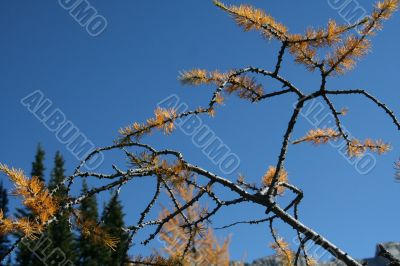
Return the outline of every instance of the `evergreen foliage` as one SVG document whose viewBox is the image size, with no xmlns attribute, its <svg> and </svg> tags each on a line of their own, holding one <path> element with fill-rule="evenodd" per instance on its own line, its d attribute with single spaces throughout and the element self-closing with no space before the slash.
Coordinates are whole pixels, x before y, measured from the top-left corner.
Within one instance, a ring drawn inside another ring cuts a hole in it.
<svg viewBox="0 0 400 266">
<path fill-rule="evenodd" d="M 0 212 L 2 212 L 4 216 L 7 216 L 8 210 L 8 198 L 7 191 L 3 186 L 3 182 L 1 182 L 0 185 Z M 0 235 L 0 255 L 3 255 L 7 250 L 9 245 L 9 241 L 7 236 L 4 236 Z"/>
<path fill-rule="evenodd" d="M 74 238 L 69 226 L 69 218 L 68 214 L 64 214 L 57 217 L 58 222 L 51 225 L 49 227 L 46 234 L 48 238 L 51 242 L 51 246 L 50 250 L 54 250 L 58 249 L 61 250 L 66 260 L 74 261 L 75 254 L 74 249 Z M 65 186 L 62 182 L 65 177 L 64 160 L 59 151 L 55 154 L 54 167 L 51 173 L 51 178 L 48 186 L 50 190 L 54 189 L 58 184 L 59 186 L 57 191 L 54 195 L 57 199 L 61 201 L 66 200 L 67 196 L 67 190 Z M 63 255 L 59 260 L 62 260 Z"/>
<path fill-rule="evenodd" d="M 79 259 L 77 265 L 84 266 L 96 266 L 105 265 L 106 257 L 104 251 L 104 247 L 100 244 L 90 240 L 80 234 L 77 240 L 77 249 L 79 255 Z M 97 201 L 95 196 L 91 196 L 83 200 L 80 206 L 80 214 L 85 220 L 98 221 L 99 217 L 98 210 Z M 84 178 L 82 186 L 82 195 L 88 192 L 88 186 L 86 181 Z"/>
<path fill-rule="evenodd" d="M 43 263 L 38 260 L 25 244 L 19 244 L 16 256 L 16 261 L 17 265 L 28 266 L 43 265 Z M 39 142 L 36 152 L 34 161 L 32 163 L 31 176 L 36 176 L 40 181 L 44 182 L 45 178 L 44 177 L 45 166 L 44 165 L 45 156 L 45 152 L 40 143 Z M 17 210 L 16 217 L 20 218 L 27 217 L 31 218 L 33 215 L 31 211 L 26 208 L 18 208 Z M 24 243 L 32 244 L 33 247 L 33 241 L 27 241 Z"/>
<path fill-rule="evenodd" d="M 111 199 L 104 209 L 103 213 L 102 218 L 104 225 L 104 229 L 111 235 L 118 238 L 119 240 L 118 244 L 115 250 L 110 249 L 106 250 L 107 256 L 107 264 L 105 265 L 116 266 L 123 265 L 123 263 L 127 258 L 126 250 L 126 246 L 128 239 L 128 234 L 121 229 L 125 227 L 124 218 L 123 207 L 117 193 Z"/>
</svg>

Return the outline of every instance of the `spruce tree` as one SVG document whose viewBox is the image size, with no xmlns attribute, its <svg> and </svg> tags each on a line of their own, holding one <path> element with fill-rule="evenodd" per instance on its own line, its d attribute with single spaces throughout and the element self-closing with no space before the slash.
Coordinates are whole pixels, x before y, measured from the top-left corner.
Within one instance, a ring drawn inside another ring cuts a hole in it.
<svg viewBox="0 0 400 266">
<path fill-rule="evenodd" d="M 100 244 L 94 242 L 90 239 L 83 237 L 81 234 L 78 239 L 78 243 L 77 247 L 79 255 L 79 259 L 77 265 L 84 266 L 97 266 L 108 265 L 106 262 L 106 255 L 104 247 Z M 92 196 L 85 199 L 81 202 L 80 208 L 80 212 L 82 219 L 86 219 L 92 221 L 98 221 L 99 217 L 96 197 Z M 86 181 L 84 178 L 82 186 L 82 194 L 88 193 L 88 186 Z"/>
<path fill-rule="evenodd" d="M 111 235 L 118 238 L 119 242 L 115 251 L 111 250 L 107 250 L 107 265 L 114 266 L 118 266 L 123 265 L 124 261 L 128 258 L 126 249 L 126 245 L 128 240 L 128 235 L 122 228 L 125 226 L 124 221 L 124 217 L 123 208 L 117 194 L 112 197 L 110 201 L 106 206 L 103 212 L 102 219 L 104 223 L 104 229 Z"/>
<path fill-rule="evenodd" d="M 45 156 L 45 152 L 42 147 L 40 143 L 39 143 L 37 147 L 37 148 L 34 161 L 33 160 L 32 165 L 31 176 L 35 176 L 39 178 L 43 183 L 44 181 L 44 173 L 45 169 L 44 164 Z M 17 217 L 28 217 L 32 215 L 30 211 L 24 208 L 18 208 L 17 211 Z"/>
<path fill-rule="evenodd" d="M 8 210 L 8 198 L 7 191 L 3 186 L 3 182 L 1 182 L 0 185 L 0 209 L 5 217 L 7 216 Z M 9 247 L 9 241 L 7 237 L 8 236 L 1 236 L 0 234 L 0 257 L 5 254 Z"/>
<path fill-rule="evenodd" d="M 64 214 L 57 217 L 57 222 L 50 225 L 46 233 L 46 237 L 47 236 L 51 242 L 50 252 L 57 249 L 61 250 L 65 257 L 65 261 L 70 260 L 72 263 L 75 259 L 74 248 L 74 238 L 72 233 L 69 227 L 68 215 Z M 67 198 L 67 190 L 65 186 L 62 182 L 65 177 L 64 160 L 62 156 L 59 152 L 56 152 L 54 163 L 54 168 L 51 173 L 51 176 L 48 187 L 50 190 L 54 189 L 59 184 L 59 188 L 54 195 L 57 199 L 61 202 Z"/>
<path fill-rule="evenodd" d="M 44 173 L 45 169 L 44 164 L 45 156 L 45 152 L 42 147 L 40 143 L 39 143 L 37 147 L 37 151 L 35 156 L 35 160 L 36 161 L 32 162 L 32 167 L 31 176 L 36 176 L 43 182 L 45 182 Z"/>
<path fill-rule="evenodd" d="M 17 265 L 25 266 L 29 266 L 44 265 L 32 252 L 27 246 L 34 246 L 34 241 L 26 241 L 20 244 L 17 251 L 16 255 L 16 259 Z M 45 152 L 39 142 L 37 148 L 34 162 L 32 164 L 31 176 L 36 176 L 44 182 L 44 174 L 45 168 L 44 166 Z M 31 211 L 25 208 L 18 208 L 16 213 L 17 218 L 26 217 L 32 217 L 33 215 Z"/>
</svg>

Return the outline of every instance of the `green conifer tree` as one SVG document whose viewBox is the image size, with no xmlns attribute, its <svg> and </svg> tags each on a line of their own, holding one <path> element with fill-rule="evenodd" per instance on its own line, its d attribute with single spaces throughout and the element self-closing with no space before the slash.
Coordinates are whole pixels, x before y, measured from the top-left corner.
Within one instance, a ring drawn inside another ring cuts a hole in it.
<svg viewBox="0 0 400 266">
<path fill-rule="evenodd" d="M 106 255 L 104 247 L 100 244 L 92 241 L 91 240 L 80 235 L 78 239 L 78 243 L 77 247 L 79 255 L 79 259 L 77 265 L 84 266 L 99 266 L 108 265 L 106 262 Z M 80 214 L 82 217 L 82 219 L 86 219 L 92 221 L 98 221 L 99 217 L 96 196 L 92 196 L 87 198 L 81 202 L 80 210 Z M 87 193 L 88 187 L 86 180 L 83 180 L 82 194 Z"/>
<path fill-rule="evenodd" d="M 74 237 L 71 231 L 69 226 L 68 215 L 63 215 L 57 217 L 57 223 L 50 225 L 45 235 L 49 238 L 51 245 L 48 249 L 50 253 L 51 252 L 57 249 L 58 259 L 60 262 L 64 260 L 73 262 L 75 261 L 74 242 Z M 67 195 L 67 190 L 65 186 L 62 182 L 65 177 L 64 160 L 60 152 L 56 152 L 54 163 L 54 168 L 51 173 L 51 176 L 48 187 L 51 190 L 55 188 L 59 185 L 57 192 L 53 195 L 61 202 L 66 199 Z"/>
<path fill-rule="evenodd" d="M 119 199 L 118 194 L 117 194 L 111 198 L 111 199 L 104 209 L 102 219 L 104 223 L 104 229 L 111 235 L 118 238 L 119 242 L 115 251 L 109 249 L 105 252 L 107 252 L 107 265 L 114 266 L 118 266 L 123 265 L 124 262 L 128 257 L 126 249 L 126 245 L 128 240 L 128 235 L 122 228 L 125 226 L 124 221 L 124 217 L 123 208 Z"/>
<path fill-rule="evenodd" d="M 39 260 L 37 258 L 29 248 L 35 246 L 34 241 L 25 241 L 19 245 L 16 255 L 16 261 L 17 265 L 24 266 L 30 266 L 43 265 L 43 263 Z M 34 162 L 32 164 L 31 176 L 36 176 L 44 182 L 44 176 L 45 166 L 44 168 L 45 152 L 39 142 L 37 148 Z M 18 208 L 16 214 L 17 218 L 26 217 L 32 217 L 32 213 L 27 209 L 23 208 Z"/>
<path fill-rule="evenodd" d="M 0 185 L 0 210 L 2 211 L 4 216 L 7 216 L 8 210 L 8 198 L 7 191 L 3 186 L 3 182 L 1 182 Z M 7 237 L 5 236 L 1 236 L 0 234 L 0 256 L 4 255 L 8 249 L 9 247 L 9 241 Z"/>
</svg>

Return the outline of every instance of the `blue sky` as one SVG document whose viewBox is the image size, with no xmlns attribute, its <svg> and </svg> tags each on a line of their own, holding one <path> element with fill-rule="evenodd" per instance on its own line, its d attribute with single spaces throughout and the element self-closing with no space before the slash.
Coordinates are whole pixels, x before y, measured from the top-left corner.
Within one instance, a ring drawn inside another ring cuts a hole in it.
<svg viewBox="0 0 400 266">
<path fill-rule="evenodd" d="M 119 128 L 135 121 L 142 121 L 151 116 L 158 102 L 172 94 L 177 94 L 183 102 L 194 108 L 206 104 L 213 88 L 183 88 L 176 79 L 179 71 L 196 67 L 223 70 L 245 67 L 250 65 L 268 69 L 273 67 L 278 45 L 263 39 L 255 32 L 243 33 L 228 16 L 213 6 L 211 1 L 178 0 L 172 1 L 89 1 L 107 21 L 109 25 L 101 35 L 93 38 L 56 1 L 17 1 L 5 0 L 0 2 L 0 30 L 2 37 L 0 44 L 0 86 L 2 94 L 0 101 L 1 130 L 0 135 L 0 161 L 29 171 L 37 143 L 41 141 L 47 153 L 47 168 L 51 168 L 53 155 L 57 149 L 64 153 L 69 174 L 78 161 L 38 119 L 20 103 L 21 99 L 36 90 L 41 90 L 52 103 L 52 108 L 58 108 L 97 146 L 109 145 L 117 136 Z M 381 110 L 359 96 L 331 97 L 337 107 L 348 107 L 349 113 L 342 121 L 351 134 L 359 138 L 381 138 L 391 143 L 393 148 L 390 153 L 376 158 L 376 166 L 367 174 L 359 175 L 355 165 L 348 162 L 337 150 L 328 145 L 317 147 L 305 144 L 290 147 L 286 165 L 290 180 L 304 190 L 305 198 L 300 208 L 302 221 L 356 257 L 372 257 L 376 242 L 400 241 L 398 230 L 400 185 L 394 181 L 393 163 L 399 155 L 397 130 Z M 281 141 L 295 98 L 291 96 L 283 96 L 252 105 L 234 98 L 227 99 L 224 107 L 219 109 L 215 118 L 204 117 L 203 121 L 241 160 L 238 171 L 254 182 L 258 182 L 268 166 L 276 164 Z M 328 89 L 366 89 L 386 103 L 398 114 L 400 93 L 397 87 L 400 56 L 398 50 L 400 17 L 397 13 L 392 20 L 385 24 L 385 29 L 373 38 L 373 51 L 361 61 L 358 68 L 342 77 L 329 80 Z M 249 0 L 245 2 L 263 8 L 287 25 L 292 32 L 303 32 L 309 25 L 324 26 L 330 17 L 345 23 L 337 10 L 332 9 L 327 1 L 263 1 Z M 250 260 L 271 254 L 268 244 L 271 240 L 266 225 L 253 226 L 239 226 L 227 231 L 217 231 L 220 237 L 232 234 L 231 254 L 233 258 Z M 218 172 L 218 168 L 193 143 L 191 138 L 178 131 L 172 136 L 155 135 L 143 140 L 160 148 L 171 148 L 182 150 L 189 161 Z M 121 191 L 128 222 L 137 221 L 137 214 L 153 187 L 152 181 L 134 182 Z M 294 65 L 289 55 L 285 60 L 282 74 L 307 93 L 318 88 L 318 73 L 310 74 L 302 66 Z M 214 226 L 219 226 L 230 220 L 262 216 L 263 210 L 253 206 L 227 209 L 215 218 Z M 313 126 L 303 117 L 295 129 L 294 137 L 301 136 Z M 277 89 L 276 84 L 263 79 L 267 91 Z M 280 233 L 290 236 L 290 229 L 277 223 Z M 149 248 L 134 246 L 132 253 L 148 252 Z M 374 1 L 363 1 L 362 6 L 369 10 Z M 232 4 L 243 3 L 234 0 L 225 2 Z M 106 158 L 110 165 L 114 158 Z M 233 180 L 237 175 L 227 176 Z"/>
</svg>

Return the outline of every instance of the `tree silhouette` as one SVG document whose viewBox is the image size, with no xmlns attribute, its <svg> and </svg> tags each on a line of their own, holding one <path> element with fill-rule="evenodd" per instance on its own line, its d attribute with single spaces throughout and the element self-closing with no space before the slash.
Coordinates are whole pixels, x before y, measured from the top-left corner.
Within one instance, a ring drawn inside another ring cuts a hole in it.
<svg viewBox="0 0 400 266">
<path fill-rule="evenodd" d="M 38 266 L 43 264 L 33 253 L 28 246 L 34 246 L 34 239 L 29 240 L 31 241 L 26 241 L 22 243 L 18 246 L 18 250 L 16 256 L 16 261 L 18 265 L 25 266 Z M 44 182 L 45 170 L 44 162 L 45 158 L 45 152 L 40 142 L 37 146 L 35 157 L 32 163 L 31 176 L 35 176 L 39 181 Z M 30 209 L 25 207 L 26 208 L 18 208 L 16 216 L 21 219 L 26 218 L 33 219 L 34 215 Z"/>
<path fill-rule="evenodd" d="M 68 260 L 73 261 L 75 260 L 74 243 L 74 238 L 72 233 L 69 227 L 69 223 L 68 221 L 69 217 L 66 213 L 57 217 L 57 223 L 54 223 L 49 226 L 46 234 L 51 242 L 50 250 L 55 250 L 57 248 L 63 252 Z M 65 177 L 64 160 L 61 154 L 57 151 L 55 156 L 54 163 L 54 167 L 51 173 L 51 177 L 48 186 L 49 189 L 53 189 L 60 184 L 60 186 L 56 193 L 52 195 L 57 198 L 60 202 L 67 200 L 67 196 L 68 196 L 66 188 L 62 183 L 62 182 Z"/>
<path fill-rule="evenodd" d="M 80 234 L 78 240 L 77 239 L 78 244 L 77 246 L 79 257 L 77 265 L 86 266 L 97 266 L 106 265 L 107 258 L 105 253 L 106 249 L 97 243 L 93 241 L 88 240 L 84 235 L 85 234 Z M 92 221 L 98 221 L 99 217 L 96 197 L 97 196 L 93 195 L 85 198 L 81 203 L 80 210 L 81 216 L 85 219 Z M 82 186 L 82 194 L 86 194 L 89 189 L 87 184 L 86 179 L 83 179 Z"/>
<path fill-rule="evenodd" d="M 106 265 L 113 265 L 117 266 L 122 265 L 128 259 L 126 247 L 128 238 L 128 234 L 122 229 L 125 228 L 123 209 L 120 201 L 118 197 L 118 193 L 111 197 L 111 198 L 107 205 L 105 206 L 103 215 L 102 216 L 103 229 L 113 236 L 118 238 L 119 240 L 118 244 L 114 250 L 106 250 L 107 257 L 106 261 Z"/>
<path fill-rule="evenodd" d="M 8 215 L 8 199 L 7 190 L 3 187 L 3 183 L 1 180 L 0 185 L 0 216 L 3 217 Z M 0 255 L 4 255 L 5 254 L 9 247 L 10 242 L 7 236 L 0 235 Z"/>
</svg>

